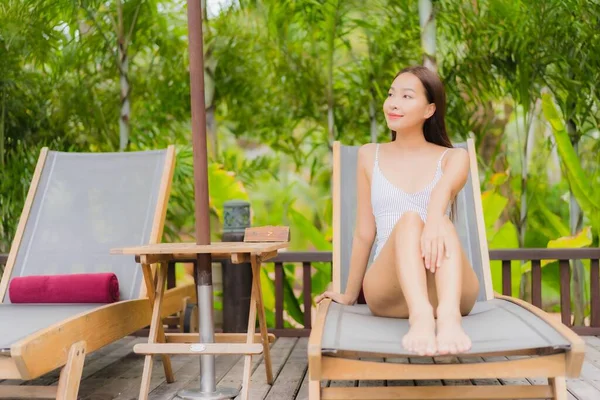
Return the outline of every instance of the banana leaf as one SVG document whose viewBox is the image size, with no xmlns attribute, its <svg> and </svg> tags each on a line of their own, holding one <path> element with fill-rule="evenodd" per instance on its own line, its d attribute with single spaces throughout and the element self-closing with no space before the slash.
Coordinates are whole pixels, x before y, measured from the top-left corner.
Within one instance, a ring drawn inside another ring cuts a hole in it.
<svg viewBox="0 0 600 400">
<path fill-rule="evenodd" d="M 553 99 L 550 93 L 542 93 L 542 105 L 545 118 L 549 121 L 552 127 L 552 131 L 557 145 L 557 150 L 562 162 L 563 168 L 569 184 L 569 186 L 584 214 L 588 217 L 596 234 L 600 236 L 600 192 L 592 186 L 591 179 L 585 174 L 578 156 L 572 144 L 561 115 L 554 104 Z"/>
</svg>

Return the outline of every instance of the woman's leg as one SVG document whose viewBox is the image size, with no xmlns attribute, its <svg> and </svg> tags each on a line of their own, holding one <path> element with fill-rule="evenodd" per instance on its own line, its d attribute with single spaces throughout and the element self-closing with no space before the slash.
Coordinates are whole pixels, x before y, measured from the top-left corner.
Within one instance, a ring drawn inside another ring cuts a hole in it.
<svg viewBox="0 0 600 400">
<path fill-rule="evenodd" d="M 420 239 L 423 227 L 423 222 L 417 213 L 409 212 L 403 215 L 395 226 L 387 241 L 378 256 L 365 275 L 363 286 L 365 298 L 373 314 L 386 317 L 409 318 L 410 330 L 402 339 L 404 348 L 422 355 L 433 355 L 436 351 L 436 345 L 434 311 L 429 294 L 435 293 L 435 284 L 431 273 L 425 269 L 423 260 L 420 256 Z"/>
<path fill-rule="evenodd" d="M 435 278 L 437 299 L 435 300 L 437 321 L 437 349 L 440 354 L 454 354 L 468 351 L 471 347 L 471 340 L 464 332 L 461 325 L 462 315 L 467 315 L 475 303 L 479 290 L 479 284 L 478 279 L 462 249 L 458 236 L 452 223 L 449 219 L 445 219 L 446 229 L 448 233 L 447 254 L 443 259 L 441 267 L 435 271 Z"/>
</svg>

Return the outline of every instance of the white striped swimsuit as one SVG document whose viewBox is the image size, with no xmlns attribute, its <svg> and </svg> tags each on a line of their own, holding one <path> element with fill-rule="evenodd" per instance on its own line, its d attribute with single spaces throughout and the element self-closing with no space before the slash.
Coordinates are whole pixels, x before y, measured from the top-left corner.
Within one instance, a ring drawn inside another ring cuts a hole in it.
<svg viewBox="0 0 600 400">
<path fill-rule="evenodd" d="M 371 199 L 373 214 L 375 218 L 376 228 L 376 247 L 374 257 L 376 258 L 383 247 L 397 222 L 404 213 L 410 211 L 417 212 L 423 221 L 426 222 L 428 204 L 433 189 L 443 174 L 441 167 L 442 160 L 448 149 L 443 152 L 438 162 L 436 171 L 433 180 L 423 189 L 414 193 L 407 193 L 394 185 L 384 176 L 379 166 L 378 158 L 379 144 L 377 144 L 371 186 Z"/>
</svg>

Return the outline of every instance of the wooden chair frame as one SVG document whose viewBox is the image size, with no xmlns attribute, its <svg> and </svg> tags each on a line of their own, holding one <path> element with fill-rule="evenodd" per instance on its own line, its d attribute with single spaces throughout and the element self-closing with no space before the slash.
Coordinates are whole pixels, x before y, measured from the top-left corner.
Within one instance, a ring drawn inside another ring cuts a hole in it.
<svg viewBox="0 0 600 400">
<path fill-rule="evenodd" d="M 63 366 L 61 371 L 58 386 L 0 385 L 0 398 L 41 398 L 76 399 L 79 388 L 86 353 L 92 352 L 150 325 L 152 310 L 152 305 L 146 293 L 146 286 L 142 284 L 138 299 L 127 300 L 101 306 L 51 325 L 12 344 L 9 355 L 0 354 L 0 379 L 32 380 Z M 40 154 L 0 284 L 0 299 L 4 298 L 24 232 L 48 153 L 48 148 L 43 148 Z M 149 244 L 158 243 L 162 236 L 175 162 L 175 146 L 169 146 L 162 175 L 158 202 L 155 210 Z M 161 316 L 166 317 L 182 310 L 185 298 L 196 299 L 195 286 L 191 284 L 165 291 Z M 170 361 L 165 359 L 165 371 L 170 370 Z"/>
<path fill-rule="evenodd" d="M 382 363 L 323 355 L 321 346 L 326 316 L 331 300 L 323 300 L 318 307 L 316 319 L 308 342 L 309 372 L 309 400 L 374 398 L 381 399 L 491 399 L 538 398 L 567 399 L 566 377 L 579 377 L 585 354 L 585 343 L 577 334 L 560 322 L 553 319 L 544 311 L 519 299 L 493 293 L 482 207 L 480 188 L 474 142 L 470 138 L 467 143 L 470 160 L 470 168 L 478 227 L 484 268 L 484 278 L 489 300 L 497 298 L 512 302 L 543 319 L 571 343 L 571 350 L 562 353 L 547 355 L 538 355 L 532 350 L 493 354 L 497 356 L 532 355 L 536 356 L 497 362 L 488 362 L 472 364 L 402 364 Z M 548 385 L 466 386 L 403 387 L 321 387 L 320 380 L 452 379 L 522 378 L 531 376 L 548 377 Z M 333 149 L 333 219 L 334 232 L 333 255 L 333 290 L 341 290 L 340 271 L 341 250 L 340 237 L 341 220 L 340 201 L 341 192 L 340 171 L 340 143 L 335 141 Z M 389 354 L 378 357 L 397 357 L 397 355 Z M 483 354 L 469 354 L 469 356 L 483 356 Z"/>
</svg>

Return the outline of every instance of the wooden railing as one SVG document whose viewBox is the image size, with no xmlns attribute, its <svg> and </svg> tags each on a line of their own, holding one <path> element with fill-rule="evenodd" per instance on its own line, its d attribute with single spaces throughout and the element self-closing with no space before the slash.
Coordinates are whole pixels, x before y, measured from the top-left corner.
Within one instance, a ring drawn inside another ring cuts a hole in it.
<svg viewBox="0 0 600 400">
<path fill-rule="evenodd" d="M 491 250 L 489 253 L 491 261 L 502 261 L 502 294 L 511 295 L 511 261 L 532 261 L 531 280 L 531 303 L 538 307 L 542 306 L 542 273 L 541 260 L 558 260 L 559 264 L 560 288 L 560 310 L 562 322 L 578 333 L 584 335 L 600 335 L 600 271 L 599 266 L 600 248 L 584 248 L 582 249 L 521 249 Z M 321 262 L 332 264 L 332 252 L 284 252 L 268 262 L 275 263 L 275 327 L 269 330 L 279 336 L 308 336 L 311 330 L 312 290 L 311 284 L 312 272 L 312 263 Z M 590 303 L 591 311 L 588 326 L 572 326 L 571 297 L 571 264 L 572 260 L 590 260 Z M 299 328 L 284 328 L 284 264 L 295 264 L 302 267 L 302 302 L 304 309 L 303 326 Z M 175 286 L 175 277 L 172 269 L 168 280 L 169 286 Z M 6 263 L 7 255 L 0 253 L 0 267 Z"/>
<path fill-rule="evenodd" d="M 542 275 L 541 260 L 558 260 L 560 275 L 560 309 L 562 322 L 580 335 L 600 335 L 600 281 L 599 266 L 600 248 L 566 249 L 524 249 L 489 250 L 490 261 L 502 261 L 502 294 L 511 295 L 511 261 L 532 261 L 531 284 L 531 303 L 539 307 L 542 305 Z M 275 286 L 276 290 L 275 309 L 275 327 L 272 331 L 277 334 L 284 336 L 305 336 L 310 333 L 311 325 L 311 313 L 304 312 L 304 327 L 294 329 L 284 328 L 283 319 L 284 307 L 283 284 L 283 263 L 290 263 L 302 265 L 303 283 L 302 287 L 304 310 L 311 310 L 311 263 L 316 262 L 332 263 L 332 252 L 284 252 L 271 261 L 275 263 Z M 570 262 L 575 260 L 591 260 L 590 275 L 590 291 L 591 313 L 589 326 L 573 326 L 571 308 L 571 267 Z"/>
</svg>

